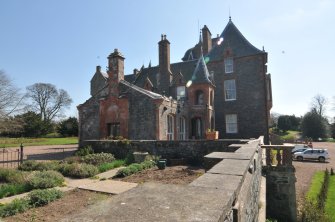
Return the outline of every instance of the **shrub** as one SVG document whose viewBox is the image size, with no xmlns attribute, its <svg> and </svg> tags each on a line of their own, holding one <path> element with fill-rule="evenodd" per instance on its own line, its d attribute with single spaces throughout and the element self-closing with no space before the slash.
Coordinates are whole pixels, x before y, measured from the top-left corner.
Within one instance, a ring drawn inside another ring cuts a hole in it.
<svg viewBox="0 0 335 222">
<path fill-rule="evenodd" d="M 90 145 L 88 145 L 83 147 L 82 147 L 77 150 L 75 154 L 77 156 L 85 156 L 91 154 L 95 153 L 94 152 L 94 151 Z"/>
<path fill-rule="evenodd" d="M 62 197 L 63 195 L 64 194 L 60 191 L 53 188 L 54 189 L 40 190 L 35 190 L 30 193 L 29 194 L 28 196 L 30 205 L 35 206 L 33 207 L 39 206 L 43 206 L 53 201 Z"/>
<path fill-rule="evenodd" d="M 17 213 L 20 213 L 25 211 L 30 208 L 29 201 L 28 199 L 24 198 L 20 199 L 16 199 L 11 202 L 11 203 L 0 206 L 0 215 L 1 217 L 5 217 L 9 216 L 14 215 Z"/>
<path fill-rule="evenodd" d="M 19 167 L 20 170 L 27 171 L 36 171 L 53 170 L 57 170 L 58 164 L 56 161 L 40 162 L 38 162 L 34 160 L 26 160 L 28 161 L 24 161 Z"/>
<path fill-rule="evenodd" d="M 69 164 L 65 163 L 60 165 L 59 171 L 65 176 L 67 176 L 77 178 L 84 178 L 91 177 L 99 173 L 98 169 L 96 166 L 89 164 L 82 163 L 82 164 L 77 163 Z"/>
<path fill-rule="evenodd" d="M 51 188 L 53 187 L 62 185 L 64 181 L 64 177 L 58 172 L 54 171 L 39 171 L 41 172 L 36 172 L 32 173 L 28 179 L 28 184 L 34 188 L 35 189 L 40 189 Z"/>
<path fill-rule="evenodd" d="M 155 166 L 155 163 L 152 161 L 145 161 L 139 164 L 137 163 L 132 164 L 125 168 L 121 169 L 116 173 L 115 177 L 124 177 L 128 176 L 132 174 L 134 174 L 141 171 L 145 169 L 151 168 L 151 167 Z"/>
<path fill-rule="evenodd" d="M 132 152 L 129 152 L 126 157 L 125 160 L 126 165 L 130 165 L 130 164 L 134 163 L 134 156 Z"/>
<path fill-rule="evenodd" d="M 82 160 L 80 156 L 73 156 L 65 158 L 62 162 L 65 163 L 70 163 L 68 164 L 76 163 L 80 163 Z"/>
<path fill-rule="evenodd" d="M 31 186 L 26 183 L 22 183 L 24 184 L 4 184 L 0 186 L 0 198 L 2 198 L 19 194 L 30 191 L 32 189 Z"/>
<path fill-rule="evenodd" d="M 330 173 L 331 177 L 332 176 L 334 175 L 334 171 L 333 168 L 331 168 Z"/>
<path fill-rule="evenodd" d="M 88 164 L 97 165 L 99 165 L 103 163 L 111 162 L 115 159 L 113 155 L 114 154 L 108 153 L 98 153 L 94 154 L 91 154 L 87 155 L 82 158 L 82 161 Z"/>
<path fill-rule="evenodd" d="M 10 169 L 0 168 L 0 182 L 11 183 L 24 183 L 26 182 L 26 178 L 28 174 L 29 173 L 18 171 L 19 170 Z"/>
<path fill-rule="evenodd" d="M 105 172 L 112 169 L 119 167 L 125 164 L 125 161 L 123 160 L 115 160 L 109 163 L 104 163 L 98 166 L 99 172 Z"/>
</svg>

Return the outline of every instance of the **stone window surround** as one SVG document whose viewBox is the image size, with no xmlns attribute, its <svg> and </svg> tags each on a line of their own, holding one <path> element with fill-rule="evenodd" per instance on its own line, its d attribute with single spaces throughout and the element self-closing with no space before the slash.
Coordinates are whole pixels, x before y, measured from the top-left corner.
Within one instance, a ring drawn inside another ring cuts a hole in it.
<svg viewBox="0 0 335 222">
<path fill-rule="evenodd" d="M 172 114 L 168 114 L 166 118 L 168 119 L 166 119 L 167 123 L 166 125 L 167 129 L 166 127 L 166 132 L 167 140 L 174 140 L 174 116 Z"/>
</svg>

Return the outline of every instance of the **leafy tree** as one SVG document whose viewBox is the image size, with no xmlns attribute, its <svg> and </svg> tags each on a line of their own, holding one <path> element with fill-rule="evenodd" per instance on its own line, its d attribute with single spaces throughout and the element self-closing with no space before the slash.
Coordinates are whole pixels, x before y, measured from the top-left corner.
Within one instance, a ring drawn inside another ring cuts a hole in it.
<svg viewBox="0 0 335 222">
<path fill-rule="evenodd" d="M 69 117 L 69 118 L 65 120 L 60 122 L 57 128 L 57 132 L 63 136 L 78 136 L 78 122 L 77 118 L 73 117 Z"/>
<path fill-rule="evenodd" d="M 23 124 L 23 127 L 22 136 L 31 137 L 39 137 L 47 134 L 51 132 L 53 128 L 52 123 L 48 121 L 45 121 L 41 120 L 40 115 L 31 111 L 28 112 L 23 114 L 15 117 L 21 120 Z"/>
<path fill-rule="evenodd" d="M 331 137 L 335 139 L 335 119 L 334 117 L 334 122 L 332 123 L 330 127 L 331 133 Z"/>
<path fill-rule="evenodd" d="M 277 127 L 278 129 L 283 131 L 286 132 L 286 131 L 291 129 L 292 128 L 291 123 L 289 116 L 285 115 L 281 116 L 279 116 L 278 121 Z"/>
<path fill-rule="evenodd" d="M 21 95 L 18 88 L 15 87 L 12 82 L 4 72 L 0 70 L 0 119 L 7 117 L 14 112 L 14 111 L 18 109 L 18 108 L 21 103 L 23 97 Z"/>
<path fill-rule="evenodd" d="M 46 83 L 36 83 L 27 87 L 27 97 L 31 98 L 33 104 L 30 106 L 33 111 L 39 113 L 40 119 L 44 121 L 48 122 L 52 121 L 55 117 L 61 115 L 63 108 L 67 108 L 72 104 L 72 100 L 66 91 L 62 89 L 58 90 L 54 85 Z"/>
<path fill-rule="evenodd" d="M 323 138 L 327 137 L 327 122 L 326 118 L 320 116 L 318 112 L 314 109 L 313 110 L 305 114 L 303 118 L 302 117 L 301 127 L 302 133 L 304 137 L 310 137 L 314 139 L 312 140 L 316 140 L 319 138 Z"/>
<path fill-rule="evenodd" d="M 291 115 L 290 117 L 289 115 L 289 121 L 290 119 L 291 126 L 290 130 L 299 130 L 300 128 L 301 121 L 301 117 L 296 117 L 295 115 Z"/>
</svg>

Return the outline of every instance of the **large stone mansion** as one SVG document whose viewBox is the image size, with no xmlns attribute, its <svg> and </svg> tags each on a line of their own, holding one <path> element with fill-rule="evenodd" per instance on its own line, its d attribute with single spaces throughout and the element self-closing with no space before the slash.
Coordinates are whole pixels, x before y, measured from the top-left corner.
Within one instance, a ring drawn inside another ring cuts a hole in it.
<svg viewBox="0 0 335 222">
<path fill-rule="evenodd" d="M 124 75 L 124 63 L 125 57 L 116 49 L 108 57 L 108 69 L 105 74 L 98 65 L 91 81 L 91 97 L 84 103 L 78 106 L 79 114 L 80 143 L 85 140 L 100 139 L 119 136 L 134 140 L 175 140 L 204 139 L 206 130 L 215 130 L 219 131 L 220 138 L 257 138 L 261 135 L 265 135 L 265 142 L 267 142 L 269 113 L 272 106 L 271 83 L 270 74 L 267 74 L 267 53 L 254 47 L 241 33 L 230 19 L 228 23 L 220 36 L 212 38 L 211 33 L 206 25 L 202 28 L 202 34 L 198 43 L 193 47 L 187 50 L 181 62 L 170 63 L 170 43 L 164 34 L 158 44 L 159 50 L 159 62 L 158 66 L 143 67 L 139 70 L 135 69 L 132 75 Z"/>
</svg>

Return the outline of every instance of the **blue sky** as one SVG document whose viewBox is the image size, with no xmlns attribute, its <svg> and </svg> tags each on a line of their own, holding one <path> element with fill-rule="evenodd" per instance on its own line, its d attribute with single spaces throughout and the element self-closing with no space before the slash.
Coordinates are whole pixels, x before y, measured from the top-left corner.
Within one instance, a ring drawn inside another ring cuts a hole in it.
<svg viewBox="0 0 335 222">
<path fill-rule="evenodd" d="M 130 74 L 134 68 L 140 68 L 144 63 L 146 67 L 151 60 L 152 65 L 158 64 L 158 42 L 163 32 L 171 43 L 171 62 L 179 62 L 187 49 L 195 45 L 199 38 L 199 26 L 207 25 L 214 37 L 222 32 L 228 22 L 230 9 L 232 20 L 246 38 L 255 46 L 260 49 L 264 46 L 268 54 L 268 71 L 272 76 L 273 104 L 272 111 L 283 114 L 303 115 L 309 110 L 311 100 L 318 92 L 330 100 L 327 115 L 334 117 L 335 112 L 331 110 L 332 98 L 335 94 L 334 86 L 335 80 L 334 66 L 335 38 L 335 30 L 333 26 L 335 22 L 335 0 L 298 0 L 294 1 L 246 0 L 210 0 L 206 1 L 192 0 L 173 0 L 167 1 L 155 0 L 133 1 L 98 0 L 94 1 L 84 0 L 0 0 L 0 69 L 7 73 L 16 85 L 24 91 L 25 87 L 38 82 L 51 83 L 69 92 L 74 102 L 66 115 L 77 116 L 76 106 L 89 98 L 89 83 L 98 64 L 105 69 L 107 62 L 106 57 L 117 47 L 125 57 L 125 71 Z"/>
</svg>

